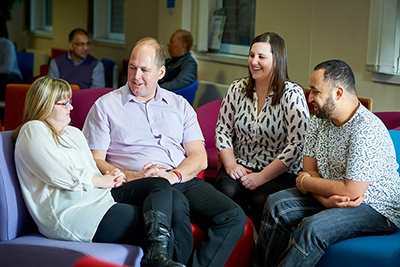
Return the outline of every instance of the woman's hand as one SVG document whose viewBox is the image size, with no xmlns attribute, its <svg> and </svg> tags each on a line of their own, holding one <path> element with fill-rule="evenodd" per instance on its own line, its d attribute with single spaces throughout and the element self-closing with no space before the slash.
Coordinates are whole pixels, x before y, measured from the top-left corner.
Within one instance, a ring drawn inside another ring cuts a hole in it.
<svg viewBox="0 0 400 267">
<path fill-rule="evenodd" d="M 109 188 L 114 188 L 119 187 L 126 183 L 126 178 L 124 173 L 118 169 L 117 168 L 109 172 L 108 170 L 103 176 L 99 177 L 93 177 L 93 183 L 94 187 L 106 189 Z"/>
<path fill-rule="evenodd" d="M 179 179 L 175 173 L 168 171 L 166 171 L 168 167 L 164 165 L 160 164 L 154 164 L 150 162 L 150 163 L 145 164 L 142 169 L 143 176 L 144 178 L 149 177 L 156 177 L 163 178 L 169 181 L 171 183 L 169 184 L 173 184 L 178 183 Z"/>
<path fill-rule="evenodd" d="M 240 178 L 240 181 L 245 188 L 249 190 L 254 190 L 266 182 L 264 178 L 261 173 L 251 173 L 249 174 L 244 176 Z"/>
<path fill-rule="evenodd" d="M 246 175 L 251 173 L 252 171 L 239 164 L 235 164 L 226 167 L 226 171 L 229 176 L 233 179 L 236 180 L 241 178 Z"/>
</svg>

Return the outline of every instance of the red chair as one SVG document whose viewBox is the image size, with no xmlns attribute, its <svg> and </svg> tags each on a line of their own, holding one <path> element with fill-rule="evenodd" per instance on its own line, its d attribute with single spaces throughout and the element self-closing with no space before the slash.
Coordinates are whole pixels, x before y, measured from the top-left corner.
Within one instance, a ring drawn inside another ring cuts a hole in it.
<svg viewBox="0 0 400 267">
<path fill-rule="evenodd" d="M 40 72 L 39 76 L 42 77 L 47 75 L 49 71 L 50 64 L 44 64 L 40 65 Z"/>
<path fill-rule="evenodd" d="M 251 221 L 247 216 L 247 223 L 245 227 L 245 231 L 241 239 L 237 243 L 234 249 L 226 262 L 225 267 L 238 267 L 236 266 L 244 267 L 251 266 L 251 259 L 253 251 L 254 241 L 254 228 Z M 194 249 L 198 246 L 204 234 L 201 229 L 196 226 L 197 225 L 192 224 L 192 228 L 194 243 Z"/>
<path fill-rule="evenodd" d="M 68 51 L 68 49 L 54 48 L 52 48 L 51 51 L 51 59 L 53 59 L 59 56 L 67 53 Z"/>
<path fill-rule="evenodd" d="M 4 113 L 4 129 L 5 131 L 9 130 L 13 130 L 21 124 L 22 120 L 23 110 L 25 102 L 25 98 L 28 91 L 31 85 L 29 84 L 8 84 L 6 87 L 6 97 Z M 74 90 L 79 90 L 79 86 L 70 84 L 71 88 L 74 92 Z"/>
<path fill-rule="evenodd" d="M 235 267 L 239 266 L 242 267 L 246 267 L 251 265 L 251 260 L 253 248 L 253 237 L 254 229 L 251 220 L 247 217 L 247 224 L 245 228 L 245 232 L 243 236 L 237 243 L 235 247 L 227 261 L 224 267 Z M 73 267 L 113 267 L 122 266 L 116 264 L 103 261 L 98 259 L 91 256 L 84 256 L 75 263 Z M 194 249 L 198 246 L 203 237 L 203 233 L 201 229 L 196 226 L 197 225 L 192 224 L 192 229 L 194 241 Z M 127 267 L 129 266 L 123 265 L 123 267 Z"/>
<path fill-rule="evenodd" d="M 92 256 L 83 256 L 74 263 L 73 267 L 131 267 L 127 265 L 120 265 L 102 260 Z"/>
<path fill-rule="evenodd" d="M 215 130 L 222 99 L 218 99 L 203 105 L 197 108 L 196 111 L 199 123 L 202 130 L 203 135 L 205 139 L 205 146 L 207 154 L 208 160 L 208 167 L 205 171 L 206 178 L 216 178 L 218 166 L 218 153 L 215 144 Z"/>
</svg>

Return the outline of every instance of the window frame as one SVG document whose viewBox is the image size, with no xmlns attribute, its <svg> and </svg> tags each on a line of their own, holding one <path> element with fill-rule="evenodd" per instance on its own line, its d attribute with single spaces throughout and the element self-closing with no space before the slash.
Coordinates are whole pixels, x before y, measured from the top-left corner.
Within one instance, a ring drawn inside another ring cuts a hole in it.
<svg viewBox="0 0 400 267">
<path fill-rule="evenodd" d="M 125 33 L 119 33 L 111 32 L 112 6 L 112 0 L 94 0 L 93 3 L 93 41 L 110 43 L 119 44 L 125 44 Z M 124 14 L 124 32 L 125 30 L 125 12 Z"/>
<path fill-rule="evenodd" d="M 51 25 L 46 24 L 46 19 L 49 15 L 48 12 L 52 12 L 52 9 L 48 10 L 47 5 L 48 1 L 53 1 L 51 0 L 31 0 L 30 13 L 30 31 L 34 33 L 42 34 L 51 36 L 53 31 L 52 20 L 52 14 L 51 15 Z"/>
<path fill-rule="evenodd" d="M 111 2 L 115 0 L 109 0 L 109 6 L 108 10 L 109 10 L 108 18 L 108 22 L 107 37 L 108 35 L 109 39 L 114 40 L 124 41 L 125 39 L 125 35 L 124 33 L 120 33 L 114 32 L 111 31 L 112 27 L 113 19 L 112 21 L 113 16 L 112 11 L 112 5 L 114 4 Z M 124 26 L 124 31 L 125 29 L 125 24 Z"/>
<path fill-rule="evenodd" d="M 400 0 L 370 0 L 370 9 L 368 35 L 367 56 L 365 70 L 372 72 L 372 81 L 400 84 Z"/>
<path fill-rule="evenodd" d="M 199 1 L 198 16 L 199 19 L 198 24 L 198 35 L 197 50 L 200 52 L 209 52 L 208 45 L 209 34 L 210 20 L 214 11 L 219 8 L 223 8 L 223 0 L 212 0 L 208 1 Z M 249 50 L 249 45 L 241 45 L 221 43 L 221 45 L 218 53 L 226 54 L 240 57 L 243 56 L 247 57 Z M 255 24 L 255 17 L 254 22 Z"/>
</svg>

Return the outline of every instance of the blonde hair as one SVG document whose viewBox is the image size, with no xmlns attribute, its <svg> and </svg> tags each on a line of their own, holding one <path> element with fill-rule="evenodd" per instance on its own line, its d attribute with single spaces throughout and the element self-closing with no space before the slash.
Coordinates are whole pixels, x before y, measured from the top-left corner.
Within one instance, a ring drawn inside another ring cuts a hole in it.
<svg viewBox="0 0 400 267">
<path fill-rule="evenodd" d="M 13 140 L 16 141 L 21 127 L 26 123 L 33 120 L 38 120 L 43 122 L 50 130 L 55 141 L 61 145 L 60 134 L 52 124 L 51 124 L 49 119 L 55 103 L 61 100 L 72 98 L 72 91 L 70 85 L 65 80 L 47 77 L 43 77 L 34 81 L 27 93 L 25 100 L 22 122 L 22 124 L 15 129 L 13 133 Z"/>
</svg>

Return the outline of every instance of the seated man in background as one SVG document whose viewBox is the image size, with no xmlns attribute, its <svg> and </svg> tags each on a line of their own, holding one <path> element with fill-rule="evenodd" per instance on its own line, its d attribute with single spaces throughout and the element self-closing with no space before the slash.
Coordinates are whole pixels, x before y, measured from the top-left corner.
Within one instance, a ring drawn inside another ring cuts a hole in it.
<svg viewBox="0 0 400 267">
<path fill-rule="evenodd" d="M 14 43 L 8 39 L 8 32 L 6 28 L 0 29 L 0 100 L 3 101 L 5 100 L 5 91 L 7 84 L 11 84 L 11 83 L 15 84 L 22 83 L 22 75 L 18 65 L 17 56 Z"/>
<path fill-rule="evenodd" d="M 191 233 L 190 221 L 203 229 L 205 234 L 202 241 L 194 251 L 190 261 L 193 246 L 193 242 L 177 235 L 174 242 L 181 244 L 182 251 L 175 250 L 178 262 L 192 266 L 223 266 L 243 233 L 247 221 L 243 211 L 237 204 L 207 183 L 196 177 L 199 172 L 206 168 L 207 160 L 202 133 L 194 110 L 186 100 L 172 92 L 160 88 L 156 83 L 165 75 L 165 53 L 161 44 L 155 39 L 148 37 L 138 41 L 131 53 L 128 68 L 128 81 L 126 85 L 99 98 L 89 112 L 83 130 L 98 167 L 103 174 L 118 166 L 125 174 L 128 182 L 138 179 L 146 179 L 147 175 L 167 179 L 173 187 L 174 197 L 182 198 L 182 203 L 189 206 L 190 214 L 181 215 L 187 222 L 177 225 L 172 220 L 172 228 L 179 228 Z"/>
<path fill-rule="evenodd" d="M 388 131 L 382 122 L 359 102 L 356 93 L 354 76 L 352 70 L 344 61 L 332 60 L 318 64 L 310 77 L 310 92 L 309 101 L 316 107 L 316 115 L 312 119 L 308 128 L 303 153 L 303 171 L 296 179 L 297 188 L 287 189 L 269 196 L 264 211 L 261 228 L 253 259 L 253 266 L 315 266 L 327 247 L 349 238 L 370 235 L 385 235 L 394 233 L 400 225 L 400 182 L 394 146 Z M 289 245 L 291 232 L 294 227 L 299 228 Z"/>
<path fill-rule="evenodd" d="M 193 42 L 193 38 L 190 32 L 185 30 L 180 29 L 174 32 L 170 39 L 167 45 L 169 54 L 170 54 L 171 58 L 167 59 L 165 65 L 166 69 L 166 73 L 164 77 L 159 81 L 159 85 L 164 89 L 173 90 L 179 89 L 187 86 L 193 83 L 197 78 L 197 63 L 191 55 L 190 50 L 192 46 Z"/>
<path fill-rule="evenodd" d="M 90 44 L 88 34 L 85 30 L 78 28 L 72 31 L 69 35 L 69 52 L 63 55 L 57 57 L 51 60 L 48 76 L 46 77 L 61 78 L 72 84 L 77 84 L 81 89 L 92 88 L 100 88 L 105 87 L 104 67 L 101 61 L 89 55 L 90 49 Z"/>
</svg>

